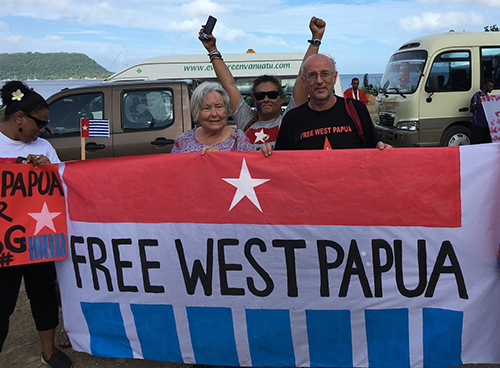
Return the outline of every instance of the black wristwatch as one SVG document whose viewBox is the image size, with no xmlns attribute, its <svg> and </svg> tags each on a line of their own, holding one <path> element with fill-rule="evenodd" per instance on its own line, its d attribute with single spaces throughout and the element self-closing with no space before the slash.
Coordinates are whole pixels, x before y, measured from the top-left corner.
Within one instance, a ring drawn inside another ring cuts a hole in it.
<svg viewBox="0 0 500 368">
<path fill-rule="evenodd" d="M 321 44 L 321 40 L 317 39 L 310 39 L 312 40 L 308 40 L 308 42 L 315 46 L 319 47 Z"/>
</svg>

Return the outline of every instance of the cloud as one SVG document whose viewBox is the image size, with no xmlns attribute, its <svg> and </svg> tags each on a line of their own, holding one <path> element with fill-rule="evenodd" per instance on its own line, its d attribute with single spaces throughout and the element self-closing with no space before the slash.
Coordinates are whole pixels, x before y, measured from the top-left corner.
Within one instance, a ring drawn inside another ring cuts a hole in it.
<svg viewBox="0 0 500 368">
<path fill-rule="evenodd" d="M 69 0 L 25 0 L 21 1 L 2 1 L 0 9 L 0 15 L 21 16 L 29 16 L 38 19 L 58 19 L 62 13 L 63 14 L 71 10 L 72 8 L 69 3 Z"/>
<path fill-rule="evenodd" d="M 115 70 L 130 62 L 160 55 L 201 54 L 206 51 L 197 39 L 198 31 L 210 13 L 218 19 L 214 32 L 221 53 L 244 53 L 249 47 L 259 52 L 304 52 L 308 46 L 307 41 L 311 36 L 308 26 L 311 15 L 319 16 L 328 23 L 321 50 L 336 56 L 342 69 L 370 69 L 378 71 L 383 70 L 386 61 L 394 50 L 408 40 L 425 34 L 455 30 L 483 31 L 483 26 L 497 22 L 500 0 L 377 0 L 369 2 L 365 0 L 348 1 L 314 0 L 253 0 L 249 2 L 233 0 L 189 0 L 182 2 L 175 0 L 94 0 L 73 1 L 69 0 L 24 0 L 15 2 L 5 0 L 0 8 L 0 40 L 3 52 L 51 52 L 56 51 L 85 53 L 106 67 L 113 63 Z M 47 36 L 59 36 L 50 45 Z M 26 28 L 26 24 L 36 25 L 36 29 Z"/>
<path fill-rule="evenodd" d="M 196 31 L 196 32 L 200 30 L 201 26 L 204 22 L 200 21 L 197 19 L 193 20 L 187 20 L 180 22 L 169 22 L 167 28 L 167 29 L 171 31 L 184 32 L 191 32 Z"/>
<path fill-rule="evenodd" d="M 63 41 L 64 39 L 62 37 L 53 35 L 51 35 L 44 37 L 42 40 L 45 42 L 50 42 Z"/>
<path fill-rule="evenodd" d="M 476 0 L 472 1 L 468 0 L 453 0 L 454 5 L 460 4 L 464 4 L 477 6 L 496 7 L 500 7 L 500 1 L 496 0 Z M 450 5 L 450 0 L 417 0 L 418 3 L 427 4 L 431 4 L 434 6 L 442 5 L 442 4 L 446 5 Z"/>
<path fill-rule="evenodd" d="M 447 31 L 452 29 L 457 30 L 463 30 L 464 26 L 479 26 L 484 24 L 484 17 L 475 13 L 455 12 L 450 12 L 442 14 L 438 13 L 425 12 L 420 16 L 407 17 L 400 19 L 399 23 L 402 28 L 407 31 L 418 32 L 426 32 Z"/>
<path fill-rule="evenodd" d="M 225 7 L 213 2 L 209 0 L 196 0 L 186 4 L 181 5 L 181 11 L 185 14 L 193 16 L 204 16 L 208 17 L 209 14 L 223 14 L 227 12 Z"/>
<path fill-rule="evenodd" d="M 20 49 L 23 45 L 24 37 L 18 34 L 12 34 L 10 35 L 0 35 L 0 42 L 2 45 L 2 47 L 5 51 L 10 52 L 24 52 L 24 50 Z M 14 51 L 9 51 L 9 50 L 13 50 Z"/>
</svg>

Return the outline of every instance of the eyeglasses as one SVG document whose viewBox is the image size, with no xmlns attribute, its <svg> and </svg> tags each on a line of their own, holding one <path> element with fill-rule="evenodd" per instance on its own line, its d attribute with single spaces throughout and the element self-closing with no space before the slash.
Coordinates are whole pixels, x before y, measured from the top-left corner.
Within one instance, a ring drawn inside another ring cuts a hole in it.
<svg viewBox="0 0 500 368">
<path fill-rule="evenodd" d="M 276 99 L 280 95 L 278 91 L 267 91 L 265 92 L 256 92 L 253 94 L 256 100 L 263 100 L 265 97 L 266 96 L 270 99 Z"/>
<path fill-rule="evenodd" d="M 309 73 L 306 75 L 305 76 L 306 80 L 311 81 L 309 82 L 316 81 L 319 73 L 322 79 L 323 81 L 328 82 L 333 78 L 334 72 L 332 72 L 324 70 L 324 71 L 319 72 L 321 73 L 313 72 Z"/>
<path fill-rule="evenodd" d="M 43 120 L 35 117 L 19 109 L 16 110 L 20 112 L 21 112 L 26 116 L 31 119 L 34 120 L 38 127 L 40 129 L 44 128 L 49 122 L 49 120 Z"/>
</svg>

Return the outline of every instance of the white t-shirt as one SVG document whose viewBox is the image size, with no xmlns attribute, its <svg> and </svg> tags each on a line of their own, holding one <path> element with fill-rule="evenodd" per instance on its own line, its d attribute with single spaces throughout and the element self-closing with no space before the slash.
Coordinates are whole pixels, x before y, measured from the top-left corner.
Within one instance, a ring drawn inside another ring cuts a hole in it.
<svg viewBox="0 0 500 368">
<path fill-rule="evenodd" d="M 38 138 L 37 140 L 27 143 L 21 141 L 13 140 L 9 138 L 0 132 L 0 157 L 7 158 L 16 158 L 20 156 L 26 157 L 30 154 L 39 155 L 44 155 L 49 159 L 51 163 L 59 163 L 61 162 L 55 150 L 49 142 L 42 138 Z"/>
</svg>

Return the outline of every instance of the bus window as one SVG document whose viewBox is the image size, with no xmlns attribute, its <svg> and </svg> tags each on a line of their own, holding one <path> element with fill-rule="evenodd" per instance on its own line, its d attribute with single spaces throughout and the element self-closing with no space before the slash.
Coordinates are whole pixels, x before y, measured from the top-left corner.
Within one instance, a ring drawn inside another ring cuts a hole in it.
<svg viewBox="0 0 500 368">
<path fill-rule="evenodd" d="M 500 89 L 500 47 L 494 47 L 490 48 L 481 48 L 481 69 L 482 73 L 481 77 L 481 81 L 487 78 L 493 79 L 494 83 L 494 89 Z"/>
<path fill-rule="evenodd" d="M 424 68 L 427 56 L 427 51 L 410 51 L 394 54 L 390 59 L 386 68 L 381 84 L 386 92 L 387 93 L 398 93 L 410 94 L 416 92 Z"/>
<path fill-rule="evenodd" d="M 435 58 L 428 78 L 426 84 L 426 92 L 432 92 L 468 91 L 471 87 L 470 68 L 470 51 L 452 51 L 442 53 Z M 437 90 L 433 85 L 433 80 L 437 80 Z"/>
</svg>

